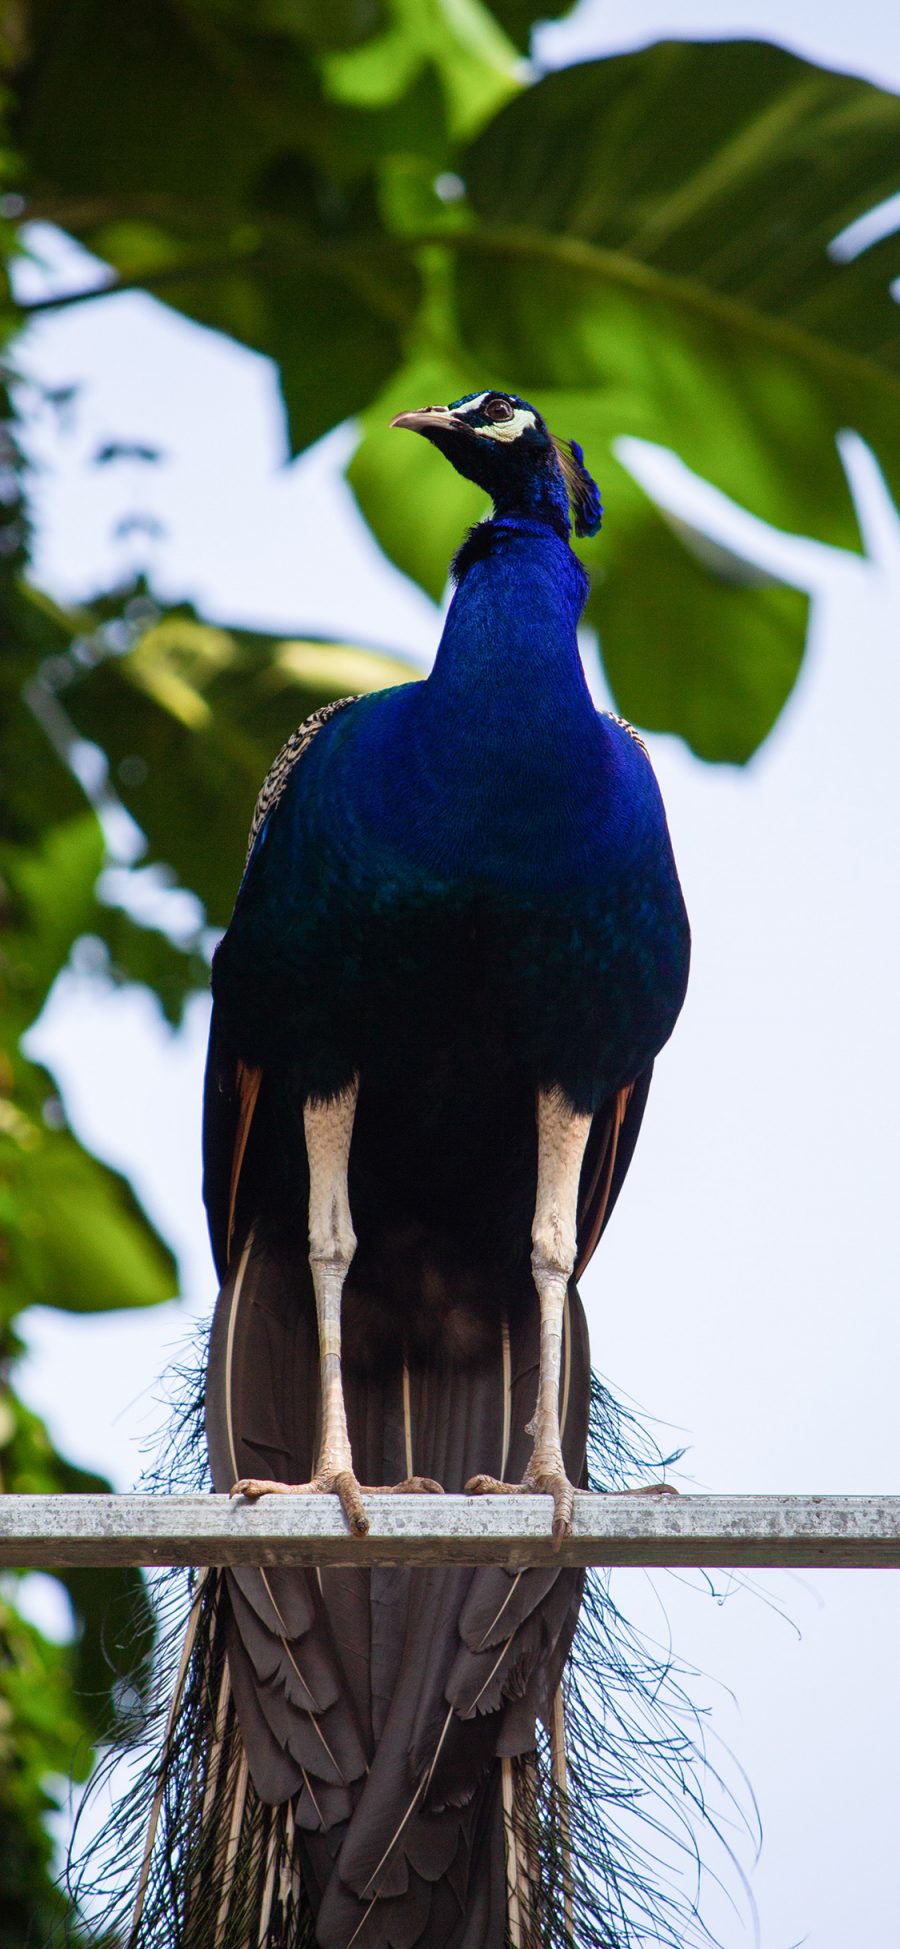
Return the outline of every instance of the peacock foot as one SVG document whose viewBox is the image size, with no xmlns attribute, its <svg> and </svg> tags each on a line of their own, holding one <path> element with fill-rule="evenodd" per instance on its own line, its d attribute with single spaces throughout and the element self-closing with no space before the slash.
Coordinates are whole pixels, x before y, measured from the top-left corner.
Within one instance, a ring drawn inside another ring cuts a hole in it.
<svg viewBox="0 0 900 1949">
<path fill-rule="evenodd" d="M 362 1538 L 369 1533 L 369 1521 L 362 1504 L 363 1494 L 444 1493 L 441 1485 L 429 1478 L 416 1476 L 395 1484 L 376 1487 L 360 1484 L 352 1470 L 321 1468 L 308 1483 L 288 1484 L 271 1479 L 242 1478 L 233 1485 L 230 1496 L 242 1495 L 251 1500 L 256 1500 L 267 1494 L 300 1495 L 331 1493 L 337 1494 L 351 1533 Z"/>
<path fill-rule="evenodd" d="M 551 1495 L 553 1499 L 552 1545 L 558 1551 L 564 1539 L 571 1535 L 575 1491 L 565 1472 L 561 1458 L 549 1457 L 545 1467 L 534 1455 L 525 1475 L 520 1483 L 509 1483 L 487 1475 L 477 1475 L 466 1483 L 464 1493 L 472 1495 L 496 1494 L 509 1495 L 530 1494 Z"/>
<path fill-rule="evenodd" d="M 307 1483 L 289 1484 L 270 1479 L 243 1478 L 236 1482 L 230 1492 L 232 1496 L 242 1495 L 254 1501 L 267 1494 L 302 1495 L 333 1493 L 337 1495 L 351 1532 L 354 1536 L 365 1537 L 369 1530 L 369 1522 L 362 1505 L 362 1488 L 351 1469 L 333 1470 L 322 1467 Z"/>
</svg>

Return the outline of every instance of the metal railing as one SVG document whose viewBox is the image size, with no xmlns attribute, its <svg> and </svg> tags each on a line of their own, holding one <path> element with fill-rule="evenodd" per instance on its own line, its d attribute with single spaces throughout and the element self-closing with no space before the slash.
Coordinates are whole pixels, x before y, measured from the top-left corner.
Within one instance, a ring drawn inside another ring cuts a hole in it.
<svg viewBox="0 0 900 1949">
<path fill-rule="evenodd" d="M 0 1495 L 0 1566 L 43 1569 L 115 1565 L 427 1565 L 495 1563 L 513 1569 L 546 1564 L 729 1567 L 900 1567 L 900 1496 L 577 1494 L 573 1533 L 555 1556 L 550 1538 L 551 1504 L 547 1497 L 367 1496 L 364 1500 L 371 1527 L 366 1539 L 351 1538 L 335 1496 L 270 1495 L 255 1503 L 216 1495 Z"/>
</svg>

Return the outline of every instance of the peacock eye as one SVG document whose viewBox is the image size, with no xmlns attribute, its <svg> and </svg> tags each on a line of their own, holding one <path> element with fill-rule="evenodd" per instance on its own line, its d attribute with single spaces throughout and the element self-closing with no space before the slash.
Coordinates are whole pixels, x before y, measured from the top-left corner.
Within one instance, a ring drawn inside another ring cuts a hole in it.
<svg viewBox="0 0 900 1949">
<path fill-rule="evenodd" d="M 504 397 L 498 395 L 490 398 L 484 402 L 482 410 L 486 418 L 494 422 L 506 421 L 513 417 L 513 408 L 510 402 Z"/>
</svg>

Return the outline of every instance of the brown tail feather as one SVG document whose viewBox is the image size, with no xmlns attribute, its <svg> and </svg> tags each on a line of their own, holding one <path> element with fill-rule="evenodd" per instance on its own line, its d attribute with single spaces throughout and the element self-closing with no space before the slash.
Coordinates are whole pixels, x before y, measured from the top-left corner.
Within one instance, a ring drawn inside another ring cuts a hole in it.
<svg viewBox="0 0 900 1949">
<path fill-rule="evenodd" d="M 239 1919 L 255 1949 L 303 1941 L 301 1926 L 326 1949 L 502 1949 L 508 1938 L 530 1949 L 529 1892 L 534 1876 L 519 1815 L 537 1713 L 549 1718 L 578 1611 L 579 1572 L 429 1570 L 225 1572 L 221 1587 L 230 1680 L 246 1769 L 233 1762 L 214 1806 L 223 1876 L 223 1949 L 237 1949 L 226 1893 L 250 1844 L 246 1824 L 255 1819 L 256 1913 Z M 371 1298 L 359 1285 L 349 1296 L 344 1382 L 352 1443 L 360 1479 L 389 1482 L 414 1471 L 434 1476 L 457 1493 L 472 1472 L 493 1471 L 518 1480 L 527 1462 L 538 1358 L 536 1307 L 526 1265 L 503 1293 L 468 1282 L 465 1308 L 454 1308 L 436 1260 L 429 1285 L 439 1340 L 434 1359 L 404 1360 L 402 1348 L 371 1360 Z M 208 1437 L 215 1487 L 225 1490 L 238 1475 L 264 1473 L 286 1481 L 309 1479 L 317 1434 L 318 1360 L 310 1282 L 302 1260 L 278 1255 L 251 1238 L 221 1292 L 212 1339 L 207 1390 Z M 572 1479 L 583 1479 L 589 1389 L 587 1339 L 580 1304 L 573 1292 L 567 1335 L 568 1386 L 564 1446 Z M 298 1874 L 296 1935 L 285 1937 L 275 1856 Z M 267 1801 L 294 1835 L 273 1843 Z M 518 1840 L 507 1841 L 512 1814 Z"/>
</svg>

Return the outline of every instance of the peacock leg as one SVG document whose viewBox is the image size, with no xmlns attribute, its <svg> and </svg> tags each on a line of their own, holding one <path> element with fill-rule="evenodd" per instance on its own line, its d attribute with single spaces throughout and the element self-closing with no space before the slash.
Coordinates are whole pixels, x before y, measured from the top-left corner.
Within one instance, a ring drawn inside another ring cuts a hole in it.
<svg viewBox="0 0 900 1949">
<path fill-rule="evenodd" d="M 359 1084 L 355 1081 L 344 1092 L 327 1102 L 307 1101 L 304 1107 L 304 1125 L 309 1171 L 309 1255 L 317 1311 L 321 1390 L 321 1434 L 315 1474 L 308 1484 L 288 1484 L 251 1478 L 235 1483 L 234 1491 L 254 1498 L 267 1493 L 337 1493 L 352 1533 L 365 1536 L 369 1526 L 362 1505 L 360 1487 L 354 1472 L 344 1402 L 341 1366 L 341 1305 L 344 1282 L 356 1248 L 348 1194 L 348 1163 Z"/>
<path fill-rule="evenodd" d="M 550 1493 L 554 1501 L 553 1540 L 558 1545 L 571 1531 L 575 1489 L 567 1477 L 562 1451 L 559 1418 L 559 1393 L 563 1322 L 568 1286 L 575 1265 L 578 1195 L 581 1168 L 592 1116 L 572 1111 L 559 1090 L 539 1091 L 537 1102 L 538 1157 L 537 1192 L 532 1234 L 532 1270 L 540 1305 L 540 1344 L 538 1394 L 534 1417 L 526 1431 L 533 1436 L 533 1452 L 521 1485 L 507 1484 L 486 1476 L 476 1476 L 466 1486 L 466 1493 Z"/>
<path fill-rule="evenodd" d="M 364 1537 L 370 1528 L 361 1500 L 363 1491 L 354 1470 L 346 1417 L 341 1368 L 341 1309 L 344 1284 L 356 1247 L 348 1194 L 348 1165 L 359 1083 L 355 1081 L 344 1093 L 327 1102 L 308 1101 L 304 1107 L 304 1126 L 309 1169 L 309 1256 L 315 1295 L 319 1340 L 322 1426 L 315 1474 L 310 1482 L 294 1485 L 267 1479 L 245 1478 L 235 1483 L 231 1493 L 255 1499 L 265 1494 L 337 1493 L 352 1534 Z M 440 1486 L 425 1478 L 417 1478 L 392 1486 L 390 1492 L 440 1492 Z"/>
</svg>

